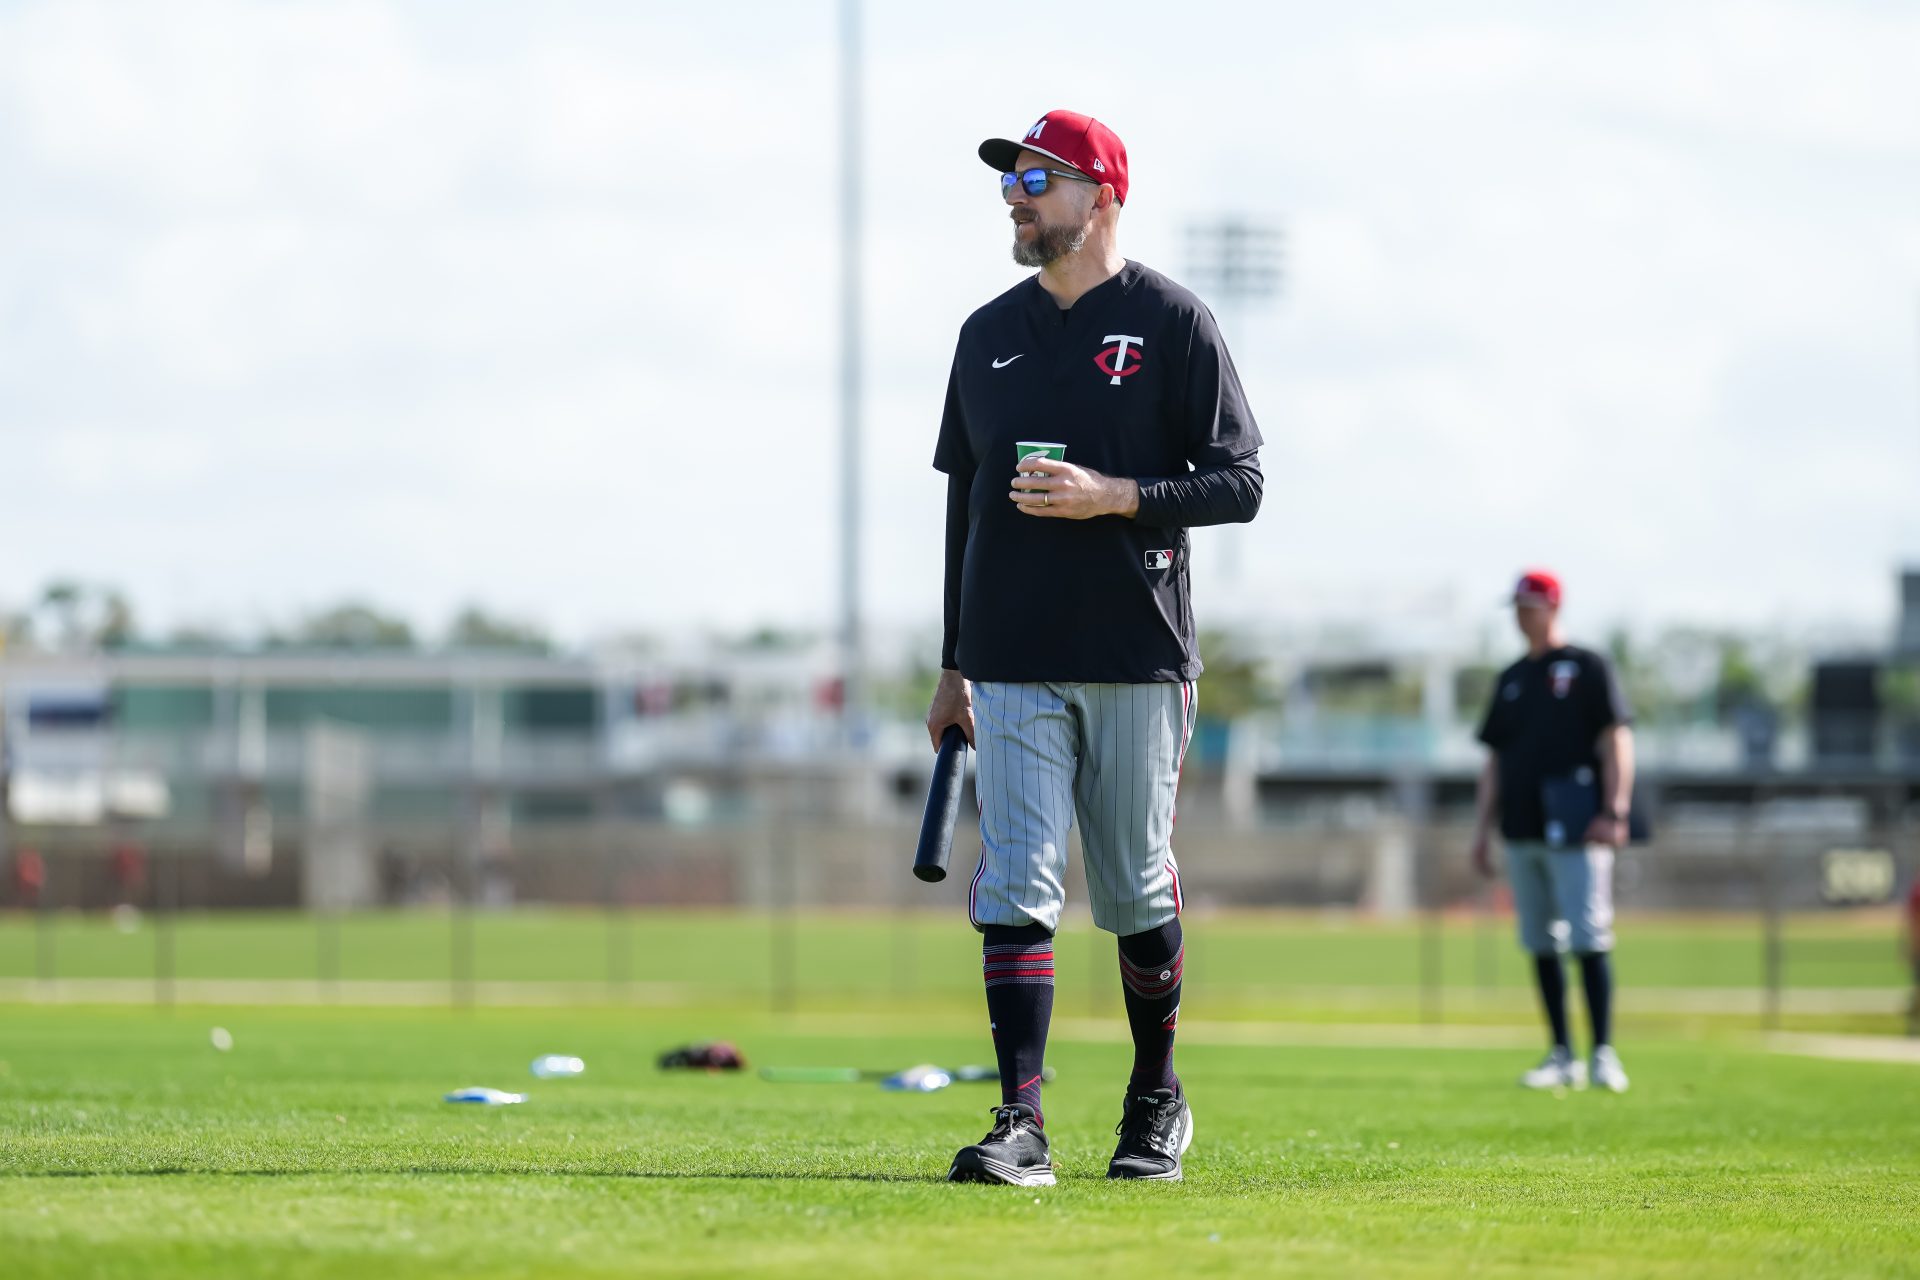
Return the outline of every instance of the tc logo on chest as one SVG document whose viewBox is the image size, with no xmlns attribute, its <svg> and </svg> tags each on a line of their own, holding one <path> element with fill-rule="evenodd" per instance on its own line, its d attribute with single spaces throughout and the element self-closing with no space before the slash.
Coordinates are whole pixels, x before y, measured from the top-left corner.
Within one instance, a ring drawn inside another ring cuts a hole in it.
<svg viewBox="0 0 1920 1280">
<path fill-rule="evenodd" d="M 1138 372 L 1143 364 L 1143 338 L 1127 335 L 1108 335 L 1101 340 L 1112 345 L 1101 349 L 1092 359 L 1102 373 L 1110 377 L 1110 385 L 1118 386 L 1122 384 L 1122 379 Z"/>
<path fill-rule="evenodd" d="M 1554 696 L 1558 699 L 1566 698 L 1579 674 L 1579 664 L 1569 660 L 1563 660 L 1553 663 L 1549 672 Z"/>
</svg>

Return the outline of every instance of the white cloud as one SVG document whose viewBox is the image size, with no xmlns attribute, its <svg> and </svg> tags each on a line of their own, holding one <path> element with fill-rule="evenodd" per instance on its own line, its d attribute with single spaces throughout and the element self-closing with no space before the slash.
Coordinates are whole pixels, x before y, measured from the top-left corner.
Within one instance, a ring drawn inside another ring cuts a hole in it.
<svg viewBox="0 0 1920 1280">
<path fill-rule="evenodd" d="M 492 598 L 571 628 L 830 616 L 835 529 L 835 136 L 831 6 L 760 5 L 722 12 L 586 3 L 531 12 L 349 0 L 326 6 L 196 2 L 158 8 L 33 2 L 0 11 L 0 442 L 9 445 L 0 520 L 2 597 L 67 568 L 122 582 L 158 613 L 287 612 L 352 588 L 435 617 L 464 598 Z M 1275 312 L 1242 318 L 1233 339 L 1268 437 L 1269 509 L 1240 543 L 1242 571 L 1278 609 L 1329 581 L 1381 578 L 1477 599 L 1521 560 L 1554 559 L 1622 615 L 1763 617 L 1884 611 L 1889 563 L 1920 548 L 1907 479 L 1920 473 L 1912 354 L 1920 192 L 1920 20 L 1899 6 L 1726 3 L 1553 12 L 1511 7 L 1138 5 L 1106 14 L 1129 58 L 1039 59 L 1010 35 L 1086 18 L 1069 7 L 990 6 L 963 29 L 929 11 L 870 5 L 867 93 L 867 595 L 876 617 L 928 621 L 938 610 L 940 480 L 926 466 L 954 333 L 966 312 L 1020 278 L 976 142 L 1054 105 L 1082 104 L 1121 128 L 1136 158 L 1126 245 L 1178 277 L 1182 224 L 1227 207 L 1285 220 L 1289 293 Z M 1205 538 L 1200 602 L 1222 595 L 1217 539 Z"/>
</svg>

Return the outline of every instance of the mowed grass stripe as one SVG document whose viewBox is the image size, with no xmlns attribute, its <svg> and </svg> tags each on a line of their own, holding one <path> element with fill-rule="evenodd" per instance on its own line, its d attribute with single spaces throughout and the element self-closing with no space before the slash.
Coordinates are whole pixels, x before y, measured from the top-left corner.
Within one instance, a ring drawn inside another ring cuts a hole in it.
<svg viewBox="0 0 1920 1280">
<path fill-rule="evenodd" d="M 973 994 L 978 982 L 978 938 L 954 913 L 926 911 L 898 915 L 803 913 L 788 919 L 763 913 L 528 909 L 477 913 L 466 927 L 445 911 L 355 912 L 334 922 L 297 912 L 184 914 L 169 921 L 173 974 L 184 979 L 448 982 L 456 971 L 460 929 L 471 927 L 473 980 L 483 983 L 586 983 L 707 994 L 891 995 L 905 997 Z M 1505 918 L 1450 915 L 1437 922 L 1437 965 L 1427 974 L 1421 921 L 1382 922 L 1349 915 L 1223 912 L 1189 917 L 1188 972 L 1195 981 L 1256 991 L 1307 986 L 1416 987 L 1430 976 L 1449 987 L 1525 991 L 1531 975 Z M 1766 983 L 1765 953 L 1758 919 L 1649 916 L 1624 918 L 1617 960 L 1623 987 L 1758 988 Z M 151 915 L 126 932 L 105 915 L 53 914 L 44 926 L 28 913 L 0 913 L 0 978 L 35 979 L 49 956 L 56 978 L 151 979 L 162 950 Z M 1795 916 L 1787 922 L 1784 958 L 1789 987 L 1894 989 L 1907 983 L 1895 917 L 1884 913 Z M 1057 946 L 1062 1000 L 1115 999 L 1113 939 L 1071 916 Z M 338 952 L 336 972 L 322 959 Z"/>
</svg>

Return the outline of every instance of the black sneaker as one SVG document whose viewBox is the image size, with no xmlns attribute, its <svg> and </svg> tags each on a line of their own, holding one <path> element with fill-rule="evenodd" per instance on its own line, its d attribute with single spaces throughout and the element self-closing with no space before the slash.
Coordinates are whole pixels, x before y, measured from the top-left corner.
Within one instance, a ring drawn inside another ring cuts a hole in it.
<svg viewBox="0 0 1920 1280">
<path fill-rule="evenodd" d="M 1184 1094 L 1165 1088 L 1125 1098 L 1123 1118 L 1114 1131 L 1120 1137 L 1108 1169 L 1109 1179 L 1182 1180 L 1181 1158 L 1192 1142 L 1193 1120 Z"/>
<path fill-rule="evenodd" d="M 1025 1186 L 1051 1186 L 1056 1180 L 1050 1160 L 1048 1140 L 1034 1120 L 1034 1111 L 1022 1104 L 1011 1104 L 994 1109 L 995 1125 L 980 1143 L 963 1148 L 956 1154 L 947 1180 L 957 1182 L 991 1182 Z"/>
</svg>

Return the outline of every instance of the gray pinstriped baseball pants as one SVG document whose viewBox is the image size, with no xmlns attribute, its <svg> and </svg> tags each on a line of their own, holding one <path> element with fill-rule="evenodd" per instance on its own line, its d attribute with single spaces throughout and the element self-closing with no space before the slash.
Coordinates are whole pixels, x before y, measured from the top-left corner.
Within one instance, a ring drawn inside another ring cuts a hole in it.
<svg viewBox="0 0 1920 1280">
<path fill-rule="evenodd" d="M 975 926 L 1039 924 L 1056 931 L 1062 914 L 1068 831 L 1077 819 L 1094 919 L 1098 927 L 1123 936 L 1157 928 L 1180 913 L 1180 879 L 1171 846 L 1180 765 L 1192 735 L 1197 701 L 1193 682 L 1113 684 L 975 682 L 972 687 L 978 753 L 976 785 L 981 807 L 982 857 L 969 892 L 970 917 Z"/>
</svg>

